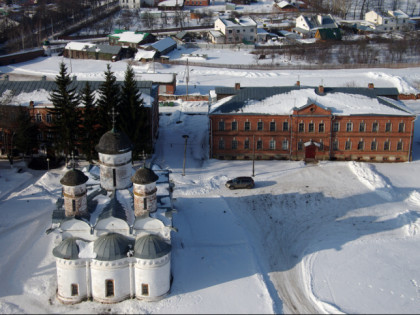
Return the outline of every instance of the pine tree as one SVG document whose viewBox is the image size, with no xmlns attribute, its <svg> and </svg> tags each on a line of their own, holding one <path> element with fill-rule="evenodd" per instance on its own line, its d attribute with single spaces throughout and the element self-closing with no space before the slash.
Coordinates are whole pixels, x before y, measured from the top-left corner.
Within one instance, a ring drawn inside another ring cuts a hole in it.
<svg viewBox="0 0 420 315">
<path fill-rule="evenodd" d="M 131 66 L 128 65 L 125 73 L 125 77 L 121 92 L 121 98 L 120 105 L 118 109 L 119 114 L 118 119 L 118 125 L 121 131 L 125 132 L 132 142 L 133 144 L 133 157 L 137 159 L 142 150 L 149 151 L 146 145 L 148 137 L 147 126 L 147 112 L 143 105 L 143 100 L 141 97 L 141 93 L 137 85 L 134 72 Z"/>
<path fill-rule="evenodd" d="M 111 67 L 108 63 L 105 73 L 105 81 L 101 85 L 99 89 L 99 98 L 97 103 L 98 107 L 98 115 L 100 127 L 99 130 L 99 134 L 103 134 L 108 131 L 112 129 L 112 119 L 110 114 L 113 108 L 116 110 L 118 109 L 120 98 L 120 88 L 116 81 L 116 78 L 114 74 L 111 70 Z"/>
<path fill-rule="evenodd" d="M 82 151 L 86 154 L 86 158 L 90 163 L 96 156 L 96 152 L 94 148 L 99 141 L 98 124 L 97 109 L 95 106 L 95 99 L 94 92 L 91 88 L 89 82 L 86 82 L 85 86 L 81 92 L 81 101 L 84 106 L 83 117 L 83 122 L 81 130 L 81 139 L 80 137 L 81 147 Z"/>
<path fill-rule="evenodd" d="M 56 151 L 60 152 L 64 152 L 67 161 L 69 154 L 76 148 L 79 125 L 80 113 L 78 109 L 79 99 L 74 87 L 71 87 L 72 80 L 67 73 L 67 69 L 63 61 L 60 65 L 60 70 L 55 80 L 56 88 L 50 94 L 50 100 L 54 106 L 53 108 L 49 110 L 53 118 L 51 132 L 54 134 Z"/>
<path fill-rule="evenodd" d="M 32 120 L 27 110 L 20 106 L 19 107 L 19 112 L 17 118 L 17 125 L 15 137 L 15 145 L 18 150 L 25 155 L 26 154 L 32 154 L 32 149 L 37 147 L 37 140 L 38 128 L 36 124 Z"/>
</svg>

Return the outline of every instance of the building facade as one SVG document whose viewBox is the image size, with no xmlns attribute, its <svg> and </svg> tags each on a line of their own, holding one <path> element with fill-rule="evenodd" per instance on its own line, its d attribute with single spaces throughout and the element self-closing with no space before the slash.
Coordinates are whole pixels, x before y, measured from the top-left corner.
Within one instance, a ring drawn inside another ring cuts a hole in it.
<svg viewBox="0 0 420 315">
<path fill-rule="evenodd" d="M 400 10 L 389 10 L 386 12 L 379 12 L 372 10 L 365 14 L 365 21 L 372 23 L 377 31 L 389 32 L 390 31 L 409 31 L 415 29 L 415 23 L 412 22 L 407 14 Z"/>
<path fill-rule="evenodd" d="M 248 17 L 242 17 L 240 18 L 235 18 L 229 19 L 219 18 L 215 21 L 214 28 L 215 31 L 220 31 L 225 37 L 225 43 L 230 44 L 241 43 L 245 41 L 248 42 L 255 43 L 257 39 L 257 24 L 252 18 Z"/>
<path fill-rule="evenodd" d="M 305 88 L 298 86 L 278 88 L 241 88 L 237 86 L 236 89 L 220 88 L 216 91 L 219 101 L 214 104 L 209 115 L 210 123 L 210 157 L 221 159 L 255 159 L 320 160 L 351 160 L 381 162 L 396 162 L 411 161 L 411 156 L 415 115 L 400 102 L 389 97 L 397 93 L 394 89 L 356 88 Z M 379 96 L 386 93 L 388 97 Z"/>
</svg>

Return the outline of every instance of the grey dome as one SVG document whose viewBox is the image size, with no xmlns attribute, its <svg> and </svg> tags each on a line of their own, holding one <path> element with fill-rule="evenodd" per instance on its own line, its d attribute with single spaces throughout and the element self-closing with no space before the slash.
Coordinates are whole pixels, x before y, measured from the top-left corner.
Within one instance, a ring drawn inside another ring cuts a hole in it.
<svg viewBox="0 0 420 315">
<path fill-rule="evenodd" d="M 106 132 L 100 139 L 98 144 L 95 148 L 97 152 L 107 154 L 120 154 L 128 152 L 132 150 L 132 144 L 130 140 L 126 134 L 122 132 L 114 130 Z"/>
<path fill-rule="evenodd" d="M 96 259 L 102 261 L 110 261 L 120 259 L 127 257 L 127 253 L 130 249 L 130 245 L 132 245 L 132 241 L 124 236 L 120 234 L 116 233 L 111 233 L 104 235 L 100 236 L 94 243 L 94 252 L 97 254 Z"/>
<path fill-rule="evenodd" d="M 162 257 L 171 252 L 171 245 L 165 242 L 160 236 L 151 234 L 140 237 L 140 238 L 136 240 L 134 248 L 134 257 L 142 259 L 154 259 Z"/>
<path fill-rule="evenodd" d="M 89 178 L 81 171 L 76 169 L 72 169 L 66 173 L 60 181 L 61 185 L 72 186 L 77 186 L 83 184 L 87 182 Z"/>
<path fill-rule="evenodd" d="M 76 240 L 82 240 L 79 238 L 72 237 L 64 240 L 57 246 L 53 249 L 53 254 L 55 257 L 69 260 L 73 260 L 78 259 L 79 251 L 79 246 L 77 245 Z"/>
<path fill-rule="evenodd" d="M 154 182 L 156 182 L 159 178 L 154 171 L 148 168 L 139 168 L 135 173 L 131 178 L 131 179 L 134 184 L 148 184 Z"/>
</svg>

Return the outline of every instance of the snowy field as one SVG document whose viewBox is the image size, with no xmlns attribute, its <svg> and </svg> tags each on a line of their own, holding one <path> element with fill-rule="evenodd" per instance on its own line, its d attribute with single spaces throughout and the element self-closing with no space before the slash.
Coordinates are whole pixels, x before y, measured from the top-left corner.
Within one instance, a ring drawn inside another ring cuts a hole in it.
<svg viewBox="0 0 420 315">
<path fill-rule="evenodd" d="M 56 279 L 54 258 L 51 254 L 55 241 L 44 232 L 51 226 L 51 214 L 61 190 L 59 181 L 66 170 L 60 169 L 47 172 L 26 169 L 22 163 L 17 163 L 12 170 L 5 161 L 0 163 L 0 249 L 3 254 L 0 264 L 0 313 L 310 313 L 418 313 L 420 309 L 420 174 L 420 124 L 416 122 L 412 162 L 391 164 L 344 162 L 321 162 L 316 165 L 307 165 L 299 161 L 255 161 L 255 189 L 229 191 L 224 186 L 226 180 L 236 176 L 252 174 L 252 161 L 221 161 L 208 159 L 208 134 L 207 103 L 179 102 L 161 116 L 159 137 L 152 163 L 163 169 L 169 169 L 174 183 L 173 204 L 178 211 L 172 219 L 179 232 L 173 234 L 172 264 L 174 279 L 169 297 L 157 302 L 126 301 L 113 305 L 85 302 L 72 306 L 63 305 L 55 299 Z M 215 85 L 232 86 L 237 82 L 244 86 L 292 85 L 299 79 L 302 85 L 349 86 L 367 86 L 371 81 L 377 87 L 396 87 L 403 93 L 417 92 L 420 76 L 419 68 L 398 70 L 378 69 L 311 71 L 246 71 L 190 67 L 189 92 L 207 94 Z M 56 76 L 61 58 L 53 57 L 15 65 L 0 67 L 2 73 Z M 78 79 L 102 80 L 106 62 L 72 60 L 72 72 Z M 158 73 L 177 73 L 177 94 L 185 92 L 185 67 L 154 67 Z M 127 63 L 119 62 L 110 65 L 118 78 L 122 80 Z M 186 163 L 186 175 L 182 176 L 184 144 L 183 134 L 189 134 Z M 420 101 L 406 101 L 407 107 L 420 114 Z M 148 70 L 148 65 L 134 67 L 139 75 Z M 200 112 L 202 115 L 187 115 L 188 112 Z"/>
</svg>

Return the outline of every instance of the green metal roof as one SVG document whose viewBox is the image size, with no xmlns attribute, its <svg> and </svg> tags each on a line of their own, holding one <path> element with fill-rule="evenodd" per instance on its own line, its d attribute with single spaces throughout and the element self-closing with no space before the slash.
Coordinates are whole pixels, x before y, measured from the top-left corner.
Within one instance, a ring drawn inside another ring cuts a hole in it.
<svg viewBox="0 0 420 315">
<path fill-rule="evenodd" d="M 154 259 L 162 257 L 171 252 L 171 245 L 165 242 L 164 239 L 157 235 L 150 234 L 141 237 L 135 241 L 134 250 L 134 257 L 142 259 Z"/>
<path fill-rule="evenodd" d="M 56 247 L 53 250 L 53 255 L 58 258 L 70 260 L 74 260 L 80 258 L 78 257 L 79 253 L 79 247 L 76 242 L 76 240 L 83 240 L 80 238 L 72 237 L 64 240 Z"/>
<path fill-rule="evenodd" d="M 111 261 L 119 259 L 126 258 L 128 252 L 133 246 L 133 240 L 130 239 L 120 234 L 116 233 L 110 233 L 100 236 L 94 243 L 94 251 L 96 254 L 96 260 L 105 261 Z"/>
</svg>

